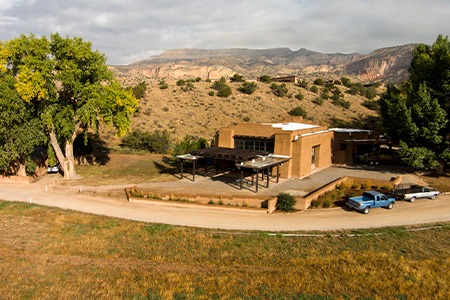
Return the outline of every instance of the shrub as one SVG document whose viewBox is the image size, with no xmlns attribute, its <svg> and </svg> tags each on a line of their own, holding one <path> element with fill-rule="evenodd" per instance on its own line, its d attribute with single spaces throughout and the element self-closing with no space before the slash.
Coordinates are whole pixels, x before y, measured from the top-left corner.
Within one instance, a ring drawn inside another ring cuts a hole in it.
<svg viewBox="0 0 450 300">
<path fill-rule="evenodd" d="M 151 152 L 156 153 L 162 154 L 167 153 L 170 148 L 171 144 L 171 140 L 170 135 L 166 130 L 162 131 L 158 130 L 152 133 L 147 131 L 143 131 L 138 129 L 128 133 L 122 140 L 122 146 L 130 148 L 137 150 L 143 150 Z"/>
<path fill-rule="evenodd" d="M 341 79 L 342 85 L 344 85 L 346 87 L 350 87 L 351 85 L 352 84 L 350 79 L 346 77 L 342 77 Z"/>
<path fill-rule="evenodd" d="M 244 82 L 244 78 L 243 75 L 235 74 L 230 78 L 231 83 L 232 82 Z"/>
<path fill-rule="evenodd" d="M 323 86 L 324 84 L 324 83 L 323 79 L 319 78 L 315 79 L 313 83 L 316 85 L 318 85 Z"/>
<path fill-rule="evenodd" d="M 306 118 L 307 114 L 307 112 L 300 106 L 297 107 L 288 112 L 289 115 L 294 116 L 300 116 L 304 118 Z"/>
<path fill-rule="evenodd" d="M 317 97 L 315 98 L 311 101 L 315 104 L 319 105 L 319 106 L 323 105 L 324 100 L 320 97 Z"/>
<path fill-rule="evenodd" d="M 272 83 L 272 84 L 270 87 L 274 95 L 275 95 L 278 97 L 285 97 L 288 93 L 289 92 L 287 87 L 285 83 L 280 84 Z"/>
<path fill-rule="evenodd" d="M 217 96 L 220 97 L 228 97 L 232 92 L 231 87 L 226 84 L 226 80 L 223 76 L 220 80 L 214 82 L 212 86 L 211 87 L 212 89 L 217 90 Z"/>
<path fill-rule="evenodd" d="M 310 91 L 314 93 L 318 93 L 319 90 L 317 86 L 315 85 L 313 85 L 310 89 Z"/>
<path fill-rule="evenodd" d="M 142 99 L 145 95 L 145 93 L 147 89 L 147 84 L 144 82 L 140 82 L 135 86 L 131 88 L 133 95 L 136 99 Z"/>
<path fill-rule="evenodd" d="M 326 100 L 330 98 L 330 96 L 328 92 L 324 89 L 321 93 L 320 96 L 323 100 Z"/>
<path fill-rule="evenodd" d="M 211 90 L 212 91 L 209 91 L 208 95 L 210 96 L 214 96 L 215 94 L 215 92 Z"/>
<path fill-rule="evenodd" d="M 324 208 L 329 208 L 333 206 L 333 202 L 329 199 L 325 199 L 322 203 L 321 207 L 322 206 Z"/>
<path fill-rule="evenodd" d="M 354 183 L 351 188 L 355 190 L 360 190 L 361 189 L 361 185 L 357 183 Z"/>
<path fill-rule="evenodd" d="M 186 84 L 186 81 L 182 79 L 181 79 L 177 81 L 176 84 L 178 86 L 182 86 Z"/>
<path fill-rule="evenodd" d="M 203 138 L 196 138 L 190 135 L 185 135 L 183 139 L 175 144 L 173 150 L 173 155 L 174 157 L 178 155 L 186 154 L 198 149 L 203 149 L 207 147 L 207 140 Z"/>
<path fill-rule="evenodd" d="M 218 90 L 217 95 L 218 97 L 222 97 L 225 98 L 231 95 L 232 93 L 231 87 L 227 85 L 226 85 L 224 86 L 223 86 Z"/>
<path fill-rule="evenodd" d="M 181 90 L 185 92 L 188 92 L 193 90 L 194 88 L 194 86 L 192 82 L 188 82 L 183 86 L 182 85 Z"/>
<path fill-rule="evenodd" d="M 376 100 L 366 100 L 362 102 L 362 105 L 369 109 L 374 111 L 378 111 L 380 107 L 379 104 L 380 103 Z"/>
<path fill-rule="evenodd" d="M 260 77 L 260 81 L 266 83 L 270 83 L 272 79 L 271 78 L 269 75 L 263 75 Z"/>
<path fill-rule="evenodd" d="M 195 82 L 200 82 L 201 81 L 201 77 L 196 77 L 195 80 Z"/>
<path fill-rule="evenodd" d="M 278 194 L 276 206 L 277 209 L 282 211 L 289 212 L 295 211 L 295 209 L 294 207 L 296 203 L 296 200 L 294 196 L 284 193 Z"/>
<path fill-rule="evenodd" d="M 165 80 L 160 80 L 159 83 L 159 88 L 162 89 L 167 89 L 169 87 L 167 83 L 166 84 Z"/>
<path fill-rule="evenodd" d="M 246 94 L 250 94 L 254 93 L 257 87 L 257 84 L 254 82 L 243 82 L 242 86 L 238 88 L 238 92 L 239 91 Z"/>
<path fill-rule="evenodd" d="M 304 99 L 304 95 L 300 92 L 296 94 L 295 97 L 297 100 L 303 100 Z"/>
</svg>

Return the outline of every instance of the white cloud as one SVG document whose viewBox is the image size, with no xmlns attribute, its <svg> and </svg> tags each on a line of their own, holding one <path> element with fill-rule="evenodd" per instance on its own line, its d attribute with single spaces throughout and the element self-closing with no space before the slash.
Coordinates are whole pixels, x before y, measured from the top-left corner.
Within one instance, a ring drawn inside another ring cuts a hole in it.
<svg viewBox="0 0 450 300">
<path fill-rule="evenodd" d="M 325 52 L 368 52 L 377 48 L 415 42 L 432 43 L 440 33 L 448 36 L 450 27 L 450 0 L 380 0 L 376 1 L 360 0 L 279 0 L 275 1 L 263 0 L 238 0 L 218 1 L 196 0 L 187 1 L 177 0 L 114 0 L 106 2 L 97 0 L 71 0 L 63 1 L 41 0 L 0 0 L 0 40 L 10 39 L 22 33 L 42 35 L 58 32 L 62 35 L 79 36 L 92 42 L 95 48 L 106 53 L 110 64 L 129 63 L 164 49 L 193 47 L 214 49 L 221 48 L 255 48 L 290 47 L 293 51 L 302 48 Z"/>
</svg>

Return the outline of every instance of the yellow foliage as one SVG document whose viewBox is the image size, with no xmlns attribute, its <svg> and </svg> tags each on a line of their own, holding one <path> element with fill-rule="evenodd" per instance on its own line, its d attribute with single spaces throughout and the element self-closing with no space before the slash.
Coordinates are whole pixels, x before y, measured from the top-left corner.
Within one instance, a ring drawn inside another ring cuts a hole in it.
<svg viewBox="0 0 450 300">
<path fill-rule="evenodd" d="M 45 79 L 40 73 L 29 70 L 24 68 L 24 70 L 19 73 L 16 85 L 15 86 L 18 93 L 22 98 L 25 102 L 30 102 L 35 99 L 40 100 L 46 97 L 47 94 L 45 86 Z"/>
</svg>

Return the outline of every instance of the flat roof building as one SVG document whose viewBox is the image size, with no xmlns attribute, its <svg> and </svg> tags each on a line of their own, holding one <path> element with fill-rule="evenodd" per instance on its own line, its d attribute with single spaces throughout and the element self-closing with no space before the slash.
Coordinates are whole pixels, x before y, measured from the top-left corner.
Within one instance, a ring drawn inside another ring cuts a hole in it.
<svg viewBox="0 0 450 300">
<path fill-rule="evenodd" d="M 307 121 L 299 117 L 292 117 L 280 123 L 272 123 L 252 124 L 246 123 L 233 125 L 222 128 L 218 131 L 215 137 L 215 147 L 265 151 L 277 155 L 291 157 L 291 159 L 279 167 L 280 177 L 285 178 L 302 178 L 309 175 L 314 172 L 331 166 L 332 162 L 332 144 L 333 131 L 328 130 L 326 126 L 311 124 Z"/>
</svg>

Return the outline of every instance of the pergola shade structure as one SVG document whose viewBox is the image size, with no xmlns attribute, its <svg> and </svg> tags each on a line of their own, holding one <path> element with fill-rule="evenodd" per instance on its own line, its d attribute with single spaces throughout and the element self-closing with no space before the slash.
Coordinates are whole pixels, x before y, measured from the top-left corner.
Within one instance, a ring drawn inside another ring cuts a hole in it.
<svg viewBox="0 0 450 300">
<path fill-rule="evenodd" d="M 243 174 L 244 169 L 251 170 L 253 171 L 251 184 L 253 185 L 255 172 L 256 174 L 256 192 L 258 192 L 258 184 L 259 172 L 266 170 L 267 180 L 266 187 L 269 188 L 269 177 L 270 169 L 276 166 L 277 170 L 276 174 L 277 178 L 277 182 L 279 182 L 279 168 L 281 164 L 290 160 L 290 156 L 283 156 L 271 154 L 265 151 L 258 150 L 240 149 L 213 147 L 214 148 L 201 149 L 195 150 L 188 154 L 176 156 L 181 160 L 180 170 L 181 168 L 181 178 L 183 178 L 183 161 L 191 161 L 193 164 L 193 181 L 195 181 L 195 171 L 196 161 L 202 158 L 227 160 L 235 162 L 235 167 L 240 170 L 241 176 L 239 183 L 240 189 L 242 189 L 242 185 L 244 181 Z"/>
</svg>

